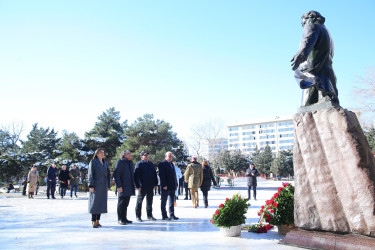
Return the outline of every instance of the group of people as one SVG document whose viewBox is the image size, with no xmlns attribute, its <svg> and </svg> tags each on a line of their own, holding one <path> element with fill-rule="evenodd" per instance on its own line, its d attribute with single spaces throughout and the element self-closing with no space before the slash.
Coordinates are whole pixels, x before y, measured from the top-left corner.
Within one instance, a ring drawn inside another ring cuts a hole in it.
<svg viewBox="0 0 375 250">
<path fill-rule="evenodd" d="M 66 191 L 70 184 L 70 197 L 73 198 L 73 189 L 75 197 L 77 197 L 77 193 L 80 175 L 79 170 L 76 165 L 73 165 L 70 171 L 66 169 L 68 168 L 64 164 L 59 172 L 58 171 L 56 164 L 52 164 L 47 170 L 47 176 L 46 180 L 47 184 L 47 190 L 46 194 L 48 200 L 49 198 L 55 199 L 56 186 L 57 180 L 59 183 L 59 192 L 62 199 L 66 195 Z M 27 178 L 25 182 L 26 190 L 29 199 L 33 199 L 38 187 L 39 181 L 39 173 L 35 164 L 29 172 Z"/>
<path fill-rule="evenodd" d="M 180 219 L 175 214 L 175 203 L 179 185 L 179 176 L 182 176 L 181 172 L 173 163 L 173 152 L 166 152 L 164 160 L 157 165 L 158 173 L 153 163 L 149 159 L 149 153 L 145 151 L 140 152 L 141 160 L 134 165 L 132 159 L 131 151 L 126 150 L 121 152 L 120 157 L 116 164 L 113 175 L 116 184 L 118 200 L 117 208 L 118 222 L 122 226 L 133 222 L 127 219 L 127 210 L 131 196 L 135 195 L 137 189 L 137 197 L 135 211 L 137 222 L 143 222 L 141 214 L 143 201 L 146 196 L 146 207 L 147 219 L 154 221 L 157 219 L 153 216 L 153 210 L 152 206 L 153 202 L 154 190 L 160 183 L 161 197 L 161 207 L 162 220 L 167 221 Z M 111 178 L 110 172 L 108 164 L 104 158 L 105 153 L 103 148 L 98 148 L 95 153 L 89 165 L 88 174 L 89 198 L 89 211 L 92 215 L 91 221 L 94 228 L 101 227 L 100 218 L 102 213 L 107 213 L 107 206 L 108 190 L 111 186 L 110 182 Z M 198 189 L 200 187 L 203 193 L 205 207 L 208 207 L 208 192 L 211 186 L 211 180 L 216 187 L 216 183 L 211 169 L 206 161 L 201 164 L 197 162 L 197 158 L 193 157 L 192 162 L 188 165 L 184 175 L 184 180 L 190 191 L 194 209 L 199 206 Z M 168 214 L 167 211 L 167 200 L 168 202 Z"/>
<path fill-rule="evenodd" d="M 66 195 L 66 191 L 70 184 L 70 197 L 72 198 L 74 193 L 75 197 L 77 197 L 77 193 L 79 182 L 80 172 L 76 165 L 73 165 L 69 171 L 66 166 L 67 165 L 63 165 L 61 170 L 57 174 L 58 170 L 56 164 L 52 164 L 47 170 L 47 199 L 51 199 L 49 198 L 55 199 L 56 186 L 56 182 L 59 181 L 59 193 L 62 199 Z"/>
</svg>

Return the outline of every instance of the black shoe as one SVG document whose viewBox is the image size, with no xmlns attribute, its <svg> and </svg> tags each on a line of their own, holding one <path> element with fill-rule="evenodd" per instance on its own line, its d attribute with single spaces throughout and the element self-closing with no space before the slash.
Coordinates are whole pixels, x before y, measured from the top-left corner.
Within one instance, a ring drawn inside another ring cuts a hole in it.
<svg viewBox="0 0 375 250">
<path fill-rule="evenodd" d="M 139 222 L 143 222 L 144 221 L 140 218 L 138 217 L 135 219 Z"/>
<path fill-rule="evenodd" d="M 75 195 L 76 198 L 79 198 L 77 197 L 79 196 Z"/>
<path fill-rule="evenodd" d="M 156 219 L 152 216 L 148 217 L 149 220 L 156 221 Z"/>
<path fill-rule="evenodd" d="M 188 200 L 187 196 L 184 200 Z"/>
<path fill-rule="evenodd" d="M 57 199 L 54 197 L 52 197 L 52 199 Z"/>
<path fill-rule="evenodd" d="M 121 225 L 126 225 L 126 223 L 122 221 L 118 221 L 118 224 Z"/>
<path fill-rule="evenodd" d="M 48 196 L 47 199 L 50 199 Z"/>
<path fill-rule="evenodd" d="M 176 197 L 177 200 L 180 198 Z"/>
<path fill-rule="evenodd" d="M 172 220 L 179 220 L 179 218 L 174 215 L 173 215 L 169 218 Z"/>
<path fill-rule="evenodd" d="M 172 219 L 168 217 L 164 217 L 163 219 L 162 217 L 162 220 L 169 221 Z"/>
<path fill-rule="evenodd" d="M 125 219 L 124 222 L 128 224 L 131 224 L 132 222 L 132 221 Z"/>
<path fill-rule="evenodd" d="M 205 205 L 205 208 L 209 207 L 207 206 L 209 205 Z"/>
</svg>

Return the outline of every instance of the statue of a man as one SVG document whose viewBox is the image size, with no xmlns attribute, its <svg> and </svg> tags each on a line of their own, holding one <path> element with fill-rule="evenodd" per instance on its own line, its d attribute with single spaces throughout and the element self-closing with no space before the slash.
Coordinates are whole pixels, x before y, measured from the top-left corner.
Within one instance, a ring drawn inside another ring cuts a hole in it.
<svg viewBox="0 0 375 250">
<path fill-rule="evenodd" d="M 334 48 L 333 41 L 328 30 L 324 25 L 325 19 L 319 12 L 313 11 L 309 11 L 302 16 L 301 20 L 303 28 L 303 33 L 300 44 L 299 50 L 292 60 L 292 69 L 295 70 L 295 77 L 301 88 L 304 89 L 302 104 L 304 106 L 327 101 L 332 101 L 338 104 L 338 92 L 336 86 L 336 78 L 332 66 L 332 61 Z"/>
</svg>

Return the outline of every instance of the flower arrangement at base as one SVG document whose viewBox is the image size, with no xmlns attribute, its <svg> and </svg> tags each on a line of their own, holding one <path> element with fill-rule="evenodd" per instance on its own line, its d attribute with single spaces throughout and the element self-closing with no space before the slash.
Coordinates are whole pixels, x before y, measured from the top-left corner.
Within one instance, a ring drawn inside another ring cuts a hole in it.
<svg viewBox="0 0 375 250">
<path fill-rule="evenodd" d="M 275 226 L 268 224 L 258 223 L 256 224 L 250 225 L 248 229 L 248 232 L 261 233 L 267 233 L 267 231 L 268 231 L 274 227 Z"/>
<path fill-rule="evenodd" d="M 219 205 L 219 207 L 214 213 L 210 222 L 211 223 L 218 227 L 222 227 L 229 228 L 233 226 L 237 226 L 245 223 L 246 218 L 245 214 L 246 214 L 248 209 L 249 203 L 247 203 L 248 199 L 243 199 L 238 193 L 231 198 L 226 198 L 225 202 Z"/>
<path fill-rule="evenodd" d="M 279 226 L 280 225 L 292 225 L 294 222 L 294 187 L 289 183 L 283 183 L 283 187 L 279 187 L 278 190 L 270 200 L 267 200 L 265 205 L 261 207 L 261 209 L 258 213 L 259 216 L 263 215 L 266 221 L 270 224 Z"/>
</svg>

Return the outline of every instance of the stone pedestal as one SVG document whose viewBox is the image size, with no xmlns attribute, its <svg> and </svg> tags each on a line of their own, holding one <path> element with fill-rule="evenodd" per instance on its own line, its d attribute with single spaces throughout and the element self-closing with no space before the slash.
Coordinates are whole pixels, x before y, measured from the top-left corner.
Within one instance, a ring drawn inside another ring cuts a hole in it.
<svg viewBox="0 0 375 250">
<path fill-rule="evenodd" d="M 338 106 L 326 106 L 321 109 L 315 110 L 310 105 L 309 110 L 302 110 L 294 116 L 294 127 L 295 131 L 294 140 L 295 204 L 295 226 L 303 229 L 328 231 L 342 233 L 355 233 L 375 237 L 375 160 L 370 148 L 355 114 Z"/>
</svg>

